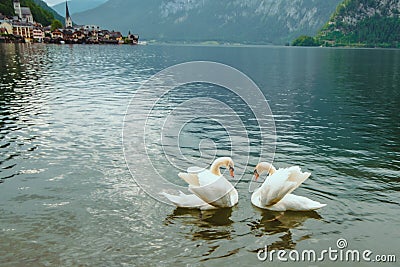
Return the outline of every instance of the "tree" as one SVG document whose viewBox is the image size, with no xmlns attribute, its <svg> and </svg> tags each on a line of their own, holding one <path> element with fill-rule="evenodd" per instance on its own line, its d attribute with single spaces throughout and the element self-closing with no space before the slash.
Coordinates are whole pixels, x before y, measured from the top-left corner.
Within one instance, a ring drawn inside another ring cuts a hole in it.
<svg viewBox="0 0 400 267">
<path fill-rule="evenodd" d="M 59 20 L 55 19 L 54 19 L 51 24 L 51 31 L 54 31 L 55 30 L 63 27 L 63 25 Z"/>
<path fill-rule="evenodd" d="M 294 40 L 292 44 L 294 46 L 318 46 L 319 44 L 319 42 L 314 38 L 310 36 L 302 35 Z"/>
<path fill-rule="evenodd" d="M 43 9 L 39 6 L 32 0 L 21 0 L 21 6 L 24 6 L 29 7 L 34 18 L 34 20 L 40 23 L 45 26 L 50 25 L 54 17 L 51 13 Z"/>
<path fill-rule="evenodd" d="M 0 13 L 7 16 L 13 16 L 15 15 L 13 6 L 13 2 L 11 1 L 1 1 L 0 4 Z"/>
</svg>

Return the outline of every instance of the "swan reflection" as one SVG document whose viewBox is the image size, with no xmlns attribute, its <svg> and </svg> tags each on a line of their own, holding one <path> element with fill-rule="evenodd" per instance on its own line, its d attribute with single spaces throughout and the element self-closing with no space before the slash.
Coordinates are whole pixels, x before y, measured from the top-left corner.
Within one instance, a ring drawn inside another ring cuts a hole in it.
<svg viewBox="0 0 400 267">
<path fill-rule="evenodd" d="M 177 223 L 184 225 L 190 225 L 195 226 L 190 230 L 191 235 L 191 239 L 196 240 L 200 239 L 203 240 L 231 239 L 231 233 L 233 221 L 230 218 L 232 214 L 232 208 L 228 208 L 212 210 L 207 210 L 203 211 L 195 209 L 190 209 L 176 208 L 174 212 L 165 219 L 165 224 L 168 225 Z"/>
<path fill-rule="evenodd" d="M 251 229 L 254 234 L 258 237 L 262 236 L 266 234 L 271 236 L 274 235 L 284 234 L 279 236 L 279 240 L 275 241 L 267 246 L 272 250 L 273 249 L 277 250 L 282 249 L 295 249 L 296 243 L 293 239 L 292 233 L 292 229 L 300 228 L 307 220 L 312 219 L 321 220 L 322 218 L 318 213 L 314 211 L 300 212 L 293 212 L 289 211 L 283 212 L 275 212 L 266 210 L 262 210 L 257 208 L 257 209 L 261 214 L 261 219 L 254 222 L 250 224 Z M 308 234 L 303 236 L 297 237 L 298 241 L 308 239 L 312 236 Z"/>
</svg>

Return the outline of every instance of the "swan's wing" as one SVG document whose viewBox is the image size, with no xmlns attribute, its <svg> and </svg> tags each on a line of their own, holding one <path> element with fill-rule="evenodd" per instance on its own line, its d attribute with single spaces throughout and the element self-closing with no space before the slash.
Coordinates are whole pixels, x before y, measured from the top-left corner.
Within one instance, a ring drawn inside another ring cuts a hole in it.
<svg viewBox="0 0 400 267">
<path fill-rule="evenodd" d="M 229 183 L 223 176 L 219 176 L 214 174 L 210 171 L 209 170 L 205 170 L 197 174 L 198 180 L 201 187 L 207 186 L 213 184 L 217 182 L 223 182 L 221 181 L 221 177 L 227 182 Z"/>
<path fill-rule="evenodd" d="M 189 184 L 189 185 L 200 186 L 199 179 L 197 174 L 187 173 L 179 173 L 178 176 Z"/>
<path fill-rule="evenodd" d="M 326 204 L 322 204 L 318 202 L 302 196 L 298 196 L 293 194 L 287 194 L 283 199 L 273 206 L 267 207 L 267 209 L 277 211 L 307 211 L 316 210 L 326 206 Z"/>
<path fill-rule="evenodd" d="M 214 206 L 221 207 L 231 207 L 236 204 L 238 199 L 236 190 L 230 182 L 226 180 L 223 176 L 219 176 L 215 175 L 208 171 L 205 171 L 198 174 L 198 178 L 200 186 L 190 185 L 189 190 L 200 198 L 204 201 Z"/>
<path fill-rule="evenodd" d="M 187 170 L 187 173 L 193 173 L 197 174 L 205 170 L 205 168 L 198 167 L 196 166 L 192 166 L 191 168 L 190 166 Z"/>
<path fill-rule="evenodd" d="M 253 194 L 259 198 L 258 202 L 259 202 L 264 206 L 269 206 L 273 205 L 277 203 L 287 194 L 295 189 L 297 184 L 296 182 L 288 181 L 291 174 L 291 171 L 287 168 L 285 169 L 281 169 L 277 170 L 274 174 L 266 178 L 266 179 L 260 188 L 256 190 Z"/>
<path fill-rule="evenodd" d="M 268 206 L 273 205 L 279 202 L 286 195 L 291 193 L 303 183 L 311 174 L 306 172 L 306 173 L 301 172 L 301 170 L 298 166 L 294 166 L 289 168 L 278 169 L 275 173 L 266 179 L 262 186 L 258 189 L 259 201 L 262 205 Z"/>
<path fill-rule="evenodd" d="M 177 195 L 172 195 L 164 192 L 160 193 L 165 196 L 171 202 L 178 207 L 185 208 L 191 208 L 210 209 L 214 209 L 216 208 L 212 206 L 205 202 L 194 194 L 187 195 L 180 191 L 179 193 L 181 194 Z"/>
<path fill-rule="evenodd" d="M 187 173 L 179 173 L 178 176 L 185 181 L 190 185 L 199 186 L 207 184 L 212 182 L 219 177 L 213 174 L 208 170 L 199 167 L 193 166 L 194 167 L 190 167 L 187 169 Z M 203 172 L 208 174 L 207 176 L 203 175 L 202 177 L 201 185 L 199 179 L 198 174 L 203 173 Z"/>
<path fill-rule="evenodd" d="M 292 182 L 286 182 L 281 185 L 282 186 L 276 187 L 261 187 L 257 192 L 260 196 L 260 201 L 263 206 L 268 206 L 273 205 L 279 202 L 287 194 L 295 189 L 296 183 Z"/>
<path fill-rule="evenodd" d="M 312 173 L 306 172 L 301 172 L 301 168 L 297 166 L 294 166 L 289 168 L 288 169 L 290 173 L 290 174 L 288 178 L 288 181 L 297 183 L 296 184 L 296 185 L 292 190 L 288 192 L 289 194 L 292 192 L 301 185 L 304 181 L 308 179 L 311 174 Z"/>
</svg>

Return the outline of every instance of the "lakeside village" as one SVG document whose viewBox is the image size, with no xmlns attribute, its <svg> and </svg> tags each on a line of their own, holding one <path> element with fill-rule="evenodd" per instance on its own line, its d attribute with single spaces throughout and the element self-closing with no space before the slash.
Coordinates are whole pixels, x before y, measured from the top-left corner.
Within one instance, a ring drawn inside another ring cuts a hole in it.
<svg viewBox="0 0 400 267">
<path fill-rule="evenodd" d="M 15 16 L 11 18 L 3 15 L 0 12 L 0 42 L 28 43 L 37 42 L 35 43 L 80 44 L 139 44 L 139 35 L 130 33 L 125 37 L 118 31 L 110 31 L 95 25 L 73 25 L 69 11 L 67 1 L 66 4 L 65 27 L 52 29 L 51 25 L 44 27 L 39 23 L 35 22 L 34 18 L 29 7 L 21 7 L 19 0 L 15 0 L 13 1 Z"/>
</svg>

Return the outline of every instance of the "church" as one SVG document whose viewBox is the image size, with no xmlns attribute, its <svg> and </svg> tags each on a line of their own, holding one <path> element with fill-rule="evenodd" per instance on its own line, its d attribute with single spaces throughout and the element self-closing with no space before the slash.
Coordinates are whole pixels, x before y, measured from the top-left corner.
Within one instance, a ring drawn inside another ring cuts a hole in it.
<svg viewBox="0 0 400 267">
<path fill-rule="evenodd" d="M 29 7 L 21 7 L 20 1 L 18 0 L 13 0 L 14 11 L 17 16 L 18 16 L 20 20 L 29 23 L 34 23 L 34 21 L 33 16 Z"/>
<path fill-rule="evenodd" d="M 65 28 L 72 28 L 73 26 L 72 19 L 69 13 L 68 4 L 66 0 L 66 8 L 65 23 Z"/>
</svg>

